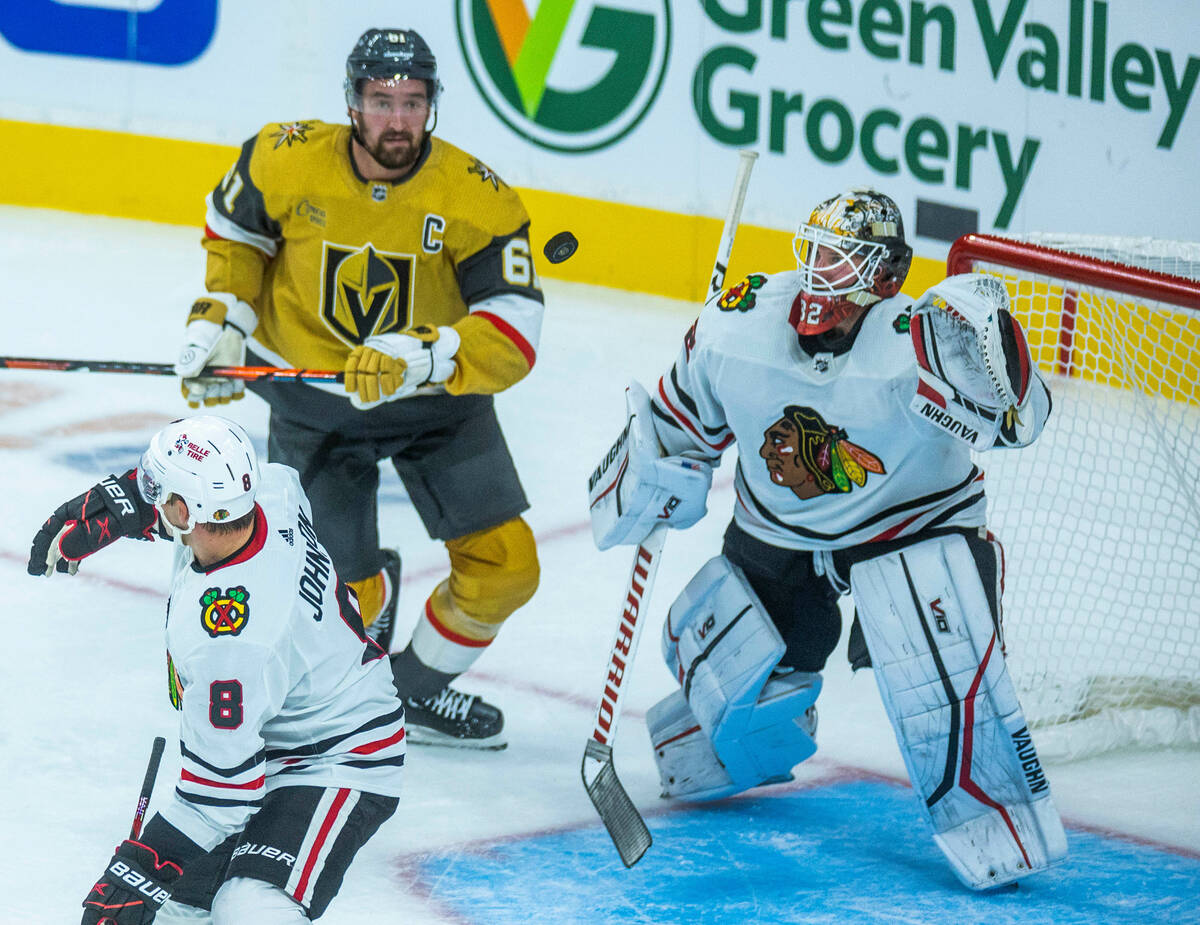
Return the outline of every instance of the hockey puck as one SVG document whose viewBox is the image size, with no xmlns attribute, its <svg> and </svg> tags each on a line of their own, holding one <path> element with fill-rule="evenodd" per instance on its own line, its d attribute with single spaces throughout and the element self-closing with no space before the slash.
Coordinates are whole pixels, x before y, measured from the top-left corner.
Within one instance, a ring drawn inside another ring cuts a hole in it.
<svg viewBox="0 0 1200 925">
<path fill-rule="evenodd" d="M 548 240 L 543 249 L 544 254 L 551 263 L 558 264 L 567 260 L 575 253 L 578 247 L 578 239 L 569 231 L 563 231 L 556 234 Z"/>
</svg>

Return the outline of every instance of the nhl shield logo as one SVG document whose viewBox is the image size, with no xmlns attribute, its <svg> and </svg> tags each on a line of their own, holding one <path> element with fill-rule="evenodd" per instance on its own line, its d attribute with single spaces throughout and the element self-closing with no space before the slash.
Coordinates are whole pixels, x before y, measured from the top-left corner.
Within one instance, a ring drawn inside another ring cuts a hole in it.
<svg viewBox="0 0 1200 925">
<path fill-rule="evenodd" d="M 243 586 L 226 589 L 223 594 L 219 587 L 209 588 L 200 599 L 202 628 L 213 638 L 238 635 L 248 622 L 249 614 L 248 602 L 249 594 Z"/>
</svg>

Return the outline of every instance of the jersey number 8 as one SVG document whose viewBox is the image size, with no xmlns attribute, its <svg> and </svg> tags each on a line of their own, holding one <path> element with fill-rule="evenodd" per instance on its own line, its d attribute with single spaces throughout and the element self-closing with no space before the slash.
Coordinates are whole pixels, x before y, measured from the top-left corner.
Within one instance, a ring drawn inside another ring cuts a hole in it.
<svg viewBox="0 0 1200 925">
<path fill-rule="evenodd" d="M 225 681 L 214 681 L 210 686 L 210 700 L 209 715 L 211 724 L 217 729 L 237 729 L 243 721 L 243 695 L 241 683 L 235 679 Z"/>
</svg>

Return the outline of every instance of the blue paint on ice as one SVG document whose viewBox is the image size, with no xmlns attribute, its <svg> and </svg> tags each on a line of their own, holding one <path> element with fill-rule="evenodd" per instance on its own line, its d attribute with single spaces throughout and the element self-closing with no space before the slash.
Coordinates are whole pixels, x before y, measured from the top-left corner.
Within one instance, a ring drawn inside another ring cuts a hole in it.
<svg viewBox="0 0 1200 925">
<path fill-rule="evenodd" d="M 747 923 L 992 923 L 1104 925 L 1200 922 L 1200 859 L 1084 831 L 1069 831 L 1070 855 L 1063 865 L 991 893 L 974 893 L 961 886 L 933 842 L 908 788 L 862 780 L 694 807 L 649 818 L 654 844 L 635 868 L 625 871 L 601 825 L 424 855 L 410 869 L 433 901 L 464 923 Z"/>
</svg>

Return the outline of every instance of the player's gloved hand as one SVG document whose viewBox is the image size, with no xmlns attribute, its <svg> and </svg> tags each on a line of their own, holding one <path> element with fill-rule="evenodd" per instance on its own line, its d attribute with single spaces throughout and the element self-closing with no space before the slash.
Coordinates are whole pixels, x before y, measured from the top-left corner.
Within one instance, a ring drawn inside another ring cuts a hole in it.
<svg viewBox="0 0 1200 925">
<path fill-rule="evenodd" d="M 257 317 L 253 308 L 230 293 L 212 292 L 196 300 L 191 307 L 185 332 L 185 340 L 174 368 L 175 373 L 182 378 L 181 391 L 190 406 L 226 404 L 244 396 L 244 381 L 198 375 L 206 365 L 225 366 L 239 366 L 245 364 L 245 338 L 251 334 L 257 325 Z"/>
<path fill-rule="evenodd" d="M 103 872 L 83 902 L 82 925 L 149 925 L 170 896 L 170 887 L 182 874 L 182 868 L 173 862 L 160 859 L 154 850 L 141 842 L 126 840 L 119 846 Z"/>
<path fill-rule="evenodd" d="M 152 530 L 157 521 L 157 513 L 154 507 L 142 499 L 137 487 L 137 469 L 132 469 L 119 476 L 111 475 L 82 494 L 58 507 L 42 526 L 33 539 L 27 570 L 29 574 L 51 576 L 55 572 L 76 574 L 79 561 L 123 537 L 152 539 Z"/>
<path fill-rule="evenodd" d="M 973 273 L 952 276 L 930 288 L 912 308 L 912 318 L 918 322 L 909 328 L 919 357 L 924 356 L 923 368 L 973 402 L 992 409 L 1005 409 L 1015 406 L 1019 400 L 1009 376 L 1008 352 L 1013 348 L 1009 296 L 1003 282 L 990 275 Z M 922 350 L 923 337 L 929 338 L 934 351 Z"/>
<path fill-rule="evenodd" d="M 659 523 L 683 530 L 698 522 L 706 513 L 706 499 L 712 483 L 712 467 L 708 462 L 681 456 L 665 456 L 652 423 L 651 398 L 636 380 L 630 382 L 626 392 L 627 423 L 616 442 L 593 472 L 588 483 L 589 511 L 595 543 L 601 551 L 617 544 L 640 544 Z"/>
<path fill-rule="evenodd" d="M 385 402 L 408 397 L 422 386 L 445 382 L 455 371 L 454 357 L 460 345 L 460 335 L 453 327 L 421 325 L 401 332 L 374 336 L 352 350 L 344 368 L 345 388 L 354 407 L 364 410 Z"/>
</svg>

